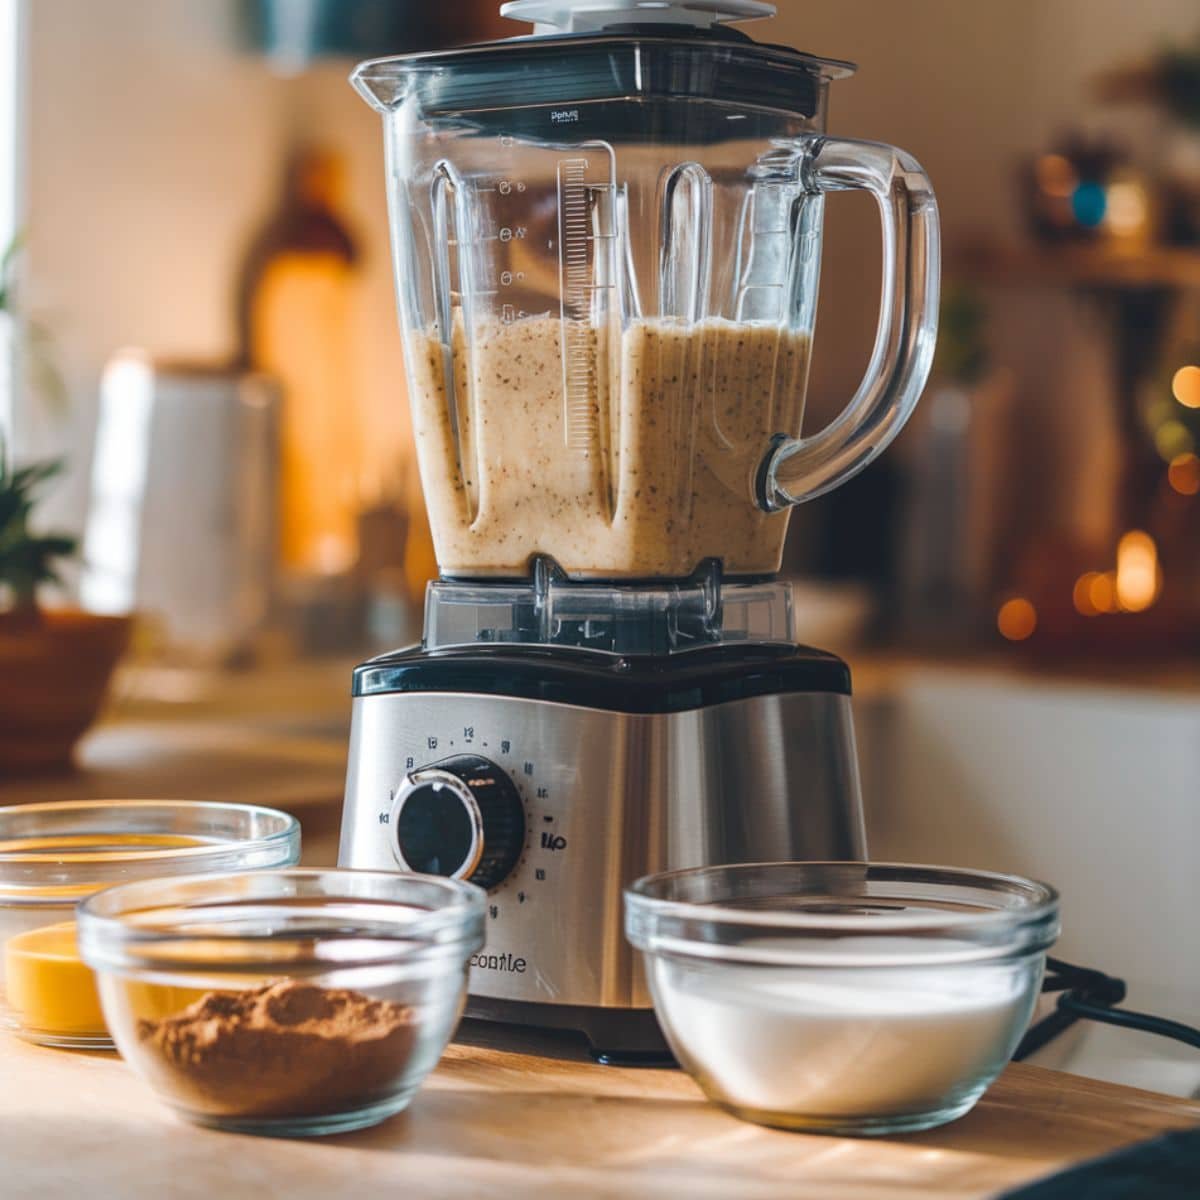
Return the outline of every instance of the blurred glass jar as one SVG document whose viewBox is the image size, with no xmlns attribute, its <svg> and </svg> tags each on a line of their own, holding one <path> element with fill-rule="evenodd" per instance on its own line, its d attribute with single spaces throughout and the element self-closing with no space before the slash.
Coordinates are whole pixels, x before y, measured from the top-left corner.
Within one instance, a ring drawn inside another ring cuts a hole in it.
<svg viewBox="0 0 1200 1200">
<path fill-rule="evenodd" d="M 217 802 L 108 800 L 31 804 L 0 808 L 0 989 L 6 1021 L 30 1041 L 67 1048 L 110 1049 L 112 1042 L 100 1016 L 93 980 L 76 953 L 70 923 L 78 902 L 109 886 L 126 881 L 207 871 L 229 873 L 295 864 L 300 855 L 300 825 L 293 816 L 269 808 Z"/>
</svg>

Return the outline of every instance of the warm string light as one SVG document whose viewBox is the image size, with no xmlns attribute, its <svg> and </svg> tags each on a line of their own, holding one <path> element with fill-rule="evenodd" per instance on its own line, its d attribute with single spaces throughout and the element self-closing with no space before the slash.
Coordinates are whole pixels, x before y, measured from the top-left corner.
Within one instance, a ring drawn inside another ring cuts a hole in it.
<svg viewBox="0 0 1200 1200">
<path fill-rule="evenodd" d="M 1189 364 L 1179 367 L 1171 377 L 1169 395 L 1160 394 L 1149 401 L 1144 412 L 1144 420 L 1157 452 L 1166 463 L 1170 464 L 1197 451 L 1196 437 L 1189 423 L 1191 419 L 1188 411 L 1200 410 L 1200 365 Z"/>
<path fill-rule="evenodd" d="M 1079 613 L 1086 616 L 1094 616 L 1104 612 L 1116 612 L 1114 572 L 1103 573 L 1094 571 L 1085 573 L 1076 582 L 1073 592 L 1074 606 Z"/>
<path fill-rule="evenodd" d="M 1200 457 L 1191 452 L 1178 455 L 1172 459 L 1168 468 L 1168 481 L 1173 490 L 1184 496 L 1193 496 L 1200 493 Z"/>
<path fill-rule="evenodd" d="M 1022 641 L 1027 639 L 1036 631 L 1037 615 L 1034 605 L 1025 597 L 1013 597 L 1004 602 L 1000 607 L 997 614 L 997 627 L 1002 636 L 1011 641 Z"/>
<path fill-rule="evenodd" d="M 1146 532 L 1133 530 L 1124 534 L 1118 543 L 1116 569 L 1104 572 L 1088 572 L 1080 576 L 1073 588 L 1074 608 L 1082 615 L 1090 617 L 1102 614 L 1142 612 L 1152 606 L 1161 594 L 1163 577 L 1154 540 Z"/>
<path fill-rule="evenodd" d="M 1193 409 L 1200 409 L 1200 365 L 1187 365 L 1178 369 L 1173 375 L 1171 387 L 1172 393 L 1177 402 L 1186 408 Z"/>
<path fill-rule="evenodd" d="M 1141 531 L 1130 531 L 1122 536 L 1118 545 L 1116 579 L 1117 601 L 1122 610 L 1129 612 L 1140 612 L 1150 607 L 1156 599 L 1161 585 L 1161 573 L 1158 563 L 1155 543 L 1149 535 Z"/>
</svg>

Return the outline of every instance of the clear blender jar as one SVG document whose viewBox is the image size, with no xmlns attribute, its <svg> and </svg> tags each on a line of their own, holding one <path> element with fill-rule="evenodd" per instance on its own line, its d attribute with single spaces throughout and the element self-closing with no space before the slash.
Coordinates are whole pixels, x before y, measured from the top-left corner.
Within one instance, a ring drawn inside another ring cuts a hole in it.
<svg viewBox="0 0 1200 1200">
<path fill-rule="evenodd" d="M 418 457 L 440 571 L 448 579 L 530 579 L 549 559 L 571 581 L 683 580 L 707 563 L 715 578 L 761 577 L 779 570 L 790 506 L 822 494 L 863 468 L 889 444 L 909 417 L 927 377 L 935 336 L 939 267 L 938 211 L 926 175 L 911 157 L 890 146 L 825 135 L 828 84 L 853 68 L 751 39 L 728 23 L 773 14 L 775 6 L 746 0 L 512 0 L 501 12 L 536 25 L 535 34 L 480 46 L 366 62 L 354 72 L 353 84 L 385 117 L 388 188 L 398 296 Z M 878 333 L 865 379 L 838 418 L 815 434 L 801 431 L 818 289 L 824 196 L 852 188 L 876 196 L 883 230 L 884 274 Z"/>
</svg>

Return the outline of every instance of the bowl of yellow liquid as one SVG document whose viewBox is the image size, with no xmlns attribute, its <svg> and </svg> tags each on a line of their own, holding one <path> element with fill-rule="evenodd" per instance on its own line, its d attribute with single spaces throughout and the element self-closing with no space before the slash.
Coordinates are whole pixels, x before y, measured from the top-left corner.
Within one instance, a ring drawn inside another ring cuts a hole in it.
<svg viewBox="0 0 1200 1200">
<path fill-rule="evenodd" d="M 77 953 L 73 920 L 76 904 L 98 891 L 121 882 L 205 872 L 236 873 L 297 864 L 300 851 L 300 825 L 293 816 L 268 808 L 227 803 L 166 800 L 133 801 L 105 800 L 0 807 L 0 1000 L 5 1021 L 30 1041 L 63 1048 L 104 1049 L 113 1047 L 100 1010 L 94 978 Z"/>
</svg>

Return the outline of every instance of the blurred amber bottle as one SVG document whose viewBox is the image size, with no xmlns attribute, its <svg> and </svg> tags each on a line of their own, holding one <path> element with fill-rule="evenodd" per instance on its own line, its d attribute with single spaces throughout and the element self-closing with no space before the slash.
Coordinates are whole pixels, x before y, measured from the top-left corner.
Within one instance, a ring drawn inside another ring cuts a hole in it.
<svg viewBox="0 0 1200 1200">
<path fill-rule="evenodd" d="M 293 153 L 288 161 L 277 207 L 253 239 L 243 263 L 237 295 L 240 366 L 270 373 L 281 381 L 285 395 L 280 440 L 280 517 L 282 566 L 292 574 L 340 574 L 353 566 L 357 555 L 356 523 L 361 503 L 359 477 L 361 462 L 361 419 L 355 385 L 357 364 L 352 341 L 358 247 L 338 212 L 343 196 L 343 164 L 335 152 L 307 147 Z"/>
</svg>

